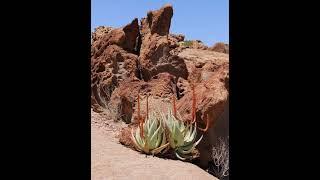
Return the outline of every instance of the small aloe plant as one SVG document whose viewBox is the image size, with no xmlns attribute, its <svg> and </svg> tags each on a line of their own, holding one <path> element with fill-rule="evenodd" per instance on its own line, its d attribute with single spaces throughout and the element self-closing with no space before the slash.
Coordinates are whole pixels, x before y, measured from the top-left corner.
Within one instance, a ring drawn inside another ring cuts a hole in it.
<svg viewBox="0 0 320 180">
<path fill-rule="evenodd" d="M 134 131 L 132 128 L 132 139 L 137 149 L 138 150 L 143 152 L 147 154 L 151 154 L 155 155 L 158 154 L 167 148 L 169 144 L 166 139 L 165 133 L 165 129 L 164 129 L 161 121 L 158 117 L 154 111 L 153 113 L 151 113 L 150 117 L 146 119 L 145 123 L 143 123 L 143 137 L 141 137 L 140 132 L 140 127 L 139 127 Z"/>
<path fill-rule="evenodd" d="M 195 122 L 195 126 L 191 123 L 186 122 L 186 124 L 182 121 L 176 118 L 172 112 L 171 109 L 168 109 L 168 113 L 166 116 L 166 125 L 169 132 L 169 143 L 171 148 L 174 149 L 176 157 L 182 160 L 191 159 L 193 158 L 193 152 L 201 140 L 203 136 L 203 134 L 199 139 L 199 140 L 195 142 L 197 134 L 197 127 Z"/>
<path fill-rule="evenodd" d="M 155 155 L 160 153 L 164 154 L 169 148 L 173 149 L 176 157 L 182 160 L 193 159 L 195 154 L 194 151 L 197 145 L 199 144 L 203 137 L 203 134 L 196 142 L 197 132 L 197 128 L 202 131 L 207 131 L 209 126 L 208 115 L 206 116 L 207 122 L 206 127 L 204 129 L 197 127 L 195 112 L 196 114 L 196 101 L 195 97 L 194 86 L 192 86 L 193 95 L 192 100 L 192 121 L 182 121 L 181 115 L 177 111 L 176 104 L 176 100 L 173 96 L 173 106 L 172 111 L 169 107 L 167 114 L 162 113 L 159 109 L 155 113 L 155 111 L 149 114 L 148 101 L 148 95 L 147 98 L 147 114 L 145 118 L 140 117 L 140 98 L 139 93 L 137 98 L 138 108 L 138 115 L 139 125 L 136 129 L 132 129 L 131 136 L 133 142 L 137 150 L 144 153 L 149 154 Z"/>
<path fill-rule="evenodd" d="M 146 120 L 141 120 L 140 117 L 140 112 L 138 112 L 139 124 L 139 125 L 135 130 L 134 132 L 133 128 L 131 134 L 132 141 L 133 141 L 135 146 L 138 151 L 143 152 L 147 154 L 151 154 L 155 155 L 160 153 L 164 153 L 167 149 L 166 148 L 168 147 L 169 143 L 167 143 L 165 132 L 165 129 L 162 124 L 162 120 L 161 120 L 159 115 L 155 112 L 152 112 L 149 117 L 148 103 L 147 101 L 147 115 Z M 140 111 L 140 107 L 139 102 L 138 103 L 138 111 Z M 138 97 L 138 101 L 139 101 L 139 95 Z"/>
</svg>

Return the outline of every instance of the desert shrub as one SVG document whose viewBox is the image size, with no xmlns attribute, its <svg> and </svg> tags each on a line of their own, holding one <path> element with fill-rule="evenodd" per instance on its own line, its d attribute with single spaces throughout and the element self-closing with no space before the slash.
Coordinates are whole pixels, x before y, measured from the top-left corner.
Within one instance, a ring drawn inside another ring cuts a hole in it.
<svg viewBox="0 0 320 180">
<path fill-rule="evenodd" d="M 122 107 L 121 103 L 116 104 L 111 104 L 110 101 L 112 93 L 115 88 L 116 87 L 110 86 L 112 87 L 107 87 L 101 88 L 100 83 L 97 87 L 98 91 L 97 92 L 98 98 L 102 104 L 100 104 L 104 113 L 108 114 L 108 118 L 109 117 L 115 121 L 119 121 L 122 117 Z M 104 96 L 102 96 L 100 90 L 103 92 Z"/>
<path fill-rule="evenodd" d="M 193 41 L 188 40 L 186 41 L 181 42 L 181 44 L 182 46 L 189 47 L 193 45 Z"/>
<path fill-rule="evenodd" d="M 217 145 L 212 148 L 212 159 L 213 163 L 211 167 L 210 168 L 209 172 L 220 179 L 224 179 L 228 178 L 229 174 L 229 137 L 225 138 L 219 138 Z"/>
<path fill-rule="evenodd" d="M 106 109 L 111 118 L 116 122 L 121 120 L 123 115 L 122 114 L 122 107 L 121 103 L 120 103 L 116 105 L 112 105 L 109 103 L 108 102 Z"/>
</svg>

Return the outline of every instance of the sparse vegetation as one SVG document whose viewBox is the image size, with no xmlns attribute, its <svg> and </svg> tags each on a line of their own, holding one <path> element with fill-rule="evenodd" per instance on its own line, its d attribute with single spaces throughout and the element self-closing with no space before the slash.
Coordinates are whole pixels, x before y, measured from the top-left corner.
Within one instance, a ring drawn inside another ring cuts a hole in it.
<svg viewBox="0 0 320 180">
<path fill-rule="evenodd" d="M 169 141 L 170 147 L 174 150 L 176 157 L 182 160 L 193 159 L 194 157 L 195 151 L 194 153 L 195 148 L 199 143 L 201 140 L 203 136 L 201 136 L 197 142 L 195 142 L 197 133 L 197 127 L 195 122 L 194 126 L 191 122 L 188 122 L 184 123 L 184 122 L 176 118 L 170 109 L 168 109 L 168 113 L 166 117 L 162 115 L 165 120 L 166 126 L 168 130 L 169 134 Z"/>
<path fill-rule="evenodd" d="M 226 138 L 219 138 L 218 144 L 212 148 L 212 158 L 213 164 L 210 168 L 209 172 L 220 179 L 224 179 L 228 177 L 229 175 L 229 139 L 228 137 Z"/>
<path fill-rule="evenodd" d="M 149 117 L 148 96 L 147 97 L 147 108 L 146 106 L 147 111 L 146 120 L 140 116 L 140 96 L 138 93 L 138 99 L 137 97 L 138 105 L 138 112 L 139 125 L 136 130 L 132 129 L 131 134 L 131 138 L 137 150 L 144 153 L 149 154 L 155 155 L 160 153 L 160 152 L 164 153 L 164 152 L 169 149 L 165 149 L 168 147 L 169 143 L 167 143 L 165 132 L 165 128 L 163 126 L 163 121 L 158 114 L 158 112 L 152 112 L 150 116 Z"/>
<path fill-rule="evenodd" d="M 191 47 L 193 45 L 193 41 L 189 40 L 185 41 L 180 42 L 180 45 L 186 47 Z"/>
<path fill-rule="evenodd" d="M 132 139 L 137 150 L 143 152 L 147 154 L 151 154 L 155 155 L 158 154 L 164 150 L 168 147 L 169 143 L 167 143 L 165 133 L 165 129 L 163 128 L 162 121 L 159 117 L 161 117 L 155 112 L 153 112 L 146 120 L 143 124 L 143 129 L 139 127 L 134 131 L 132 128 Z M 143 130 L 142 136 L 141 135 L 140 131 Z"/>
<path fill-rule="evenodd" d="M 165 114 L 158 109 L 157 111 L 154 111 L 149 114 L 148 99 L 147 95 L 147 113 L 146 117 L 142 118 L 140 114 L 140 96 L 138 93 L 137 102 L 137 113 L 139 122 L 139 125 L 136 129 L 132 129 L 131 136 L 134 145 L 137 150 L 146 154 L 151 154 L 156 155 L 160 153 L 163 154 L 170 148 L 172 149 L 174 154 L 178 159 L 185 160 L 190 160 L 196 157 L 197 152 L 196 147 L 200 142 L 203 136 L 201 136 L 196 142 L 197 132 L 197 126 L 195 118 L 195 97 L 193 97 L 192 108 L 192 121 L 183 121 L 181 116 L 178 112 L 176 106 L 176 100 L 173 96 L 172 109 L 168 108 L 167 114 Z M 208 128 L 204 129 L 200 129 L 205 132 Z"/>
<path fill-rule="evenodd" d="M 109 103 L 108 103 L 106 111 L 107 109 L 108 113 L 112 119 L 116 122 L 121 120 L 123 115 L 122 114 L 122 107 L 121 103 L 117 104 L 118 105 L 113 105 L 113 106 Z"/>
<path fill-rule="evenodd" d="M 109 117 L 113 119 L 115 121 L 119 121 L 122 117 L 122 107 L 121 103 L 117 104 L 118 105 L 112 104 L 110 102 L 111 95 L 115 87 L 110 87 L 102 88 L 99 83 L 96 89 L 100 89 L 97 92 L 98 98 L 102 104 L 101 103 L 102 111 L 109 115 Z M 101 95 L 101 91 L 104 95 L 104 96 Z"/>
</svg>

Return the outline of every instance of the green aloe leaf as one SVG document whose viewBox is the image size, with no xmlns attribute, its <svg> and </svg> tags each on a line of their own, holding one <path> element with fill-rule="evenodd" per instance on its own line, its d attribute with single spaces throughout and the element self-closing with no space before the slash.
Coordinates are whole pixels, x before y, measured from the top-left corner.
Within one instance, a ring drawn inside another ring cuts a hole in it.
<svg viewBox="0 0 320 180">
<path fill-rule="evenodd" d="M 138 141 L 136 137 L 133 132 L 133 128 L 131 131 L 131 135 L 132 141 L 133 141 L 135 146 L 136 146 L 137 149 L 141 151 L 142 149 L 142 148 L 139 142 L 136 141 Z"/>
<path fill-rule="evenodd" d="M 161 127 L 160 125 L 158 128 L 153 134 L 150 139 L 150 145 L 152 148 L 156 146 L 157 142 L 158 135 Z"/>
<path fill-rule="evenodd" d="M 188 159 L 185 157 L 184 158 L 182 154 L 181 156 L 178 152 L 175 152 L 176 157 L 184 161 L 184 160 Z"/>
</svg>

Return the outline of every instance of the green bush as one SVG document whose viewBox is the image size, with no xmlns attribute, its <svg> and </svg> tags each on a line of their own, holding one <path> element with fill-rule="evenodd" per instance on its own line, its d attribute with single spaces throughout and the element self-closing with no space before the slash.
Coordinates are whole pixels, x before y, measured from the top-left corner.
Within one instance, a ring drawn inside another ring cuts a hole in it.
<svg viewBox="0 0 320 180">
<path fill-rule="evenodd" d="M 181 45 L 187 47 L 189 47 L 193 45 L 193 41 L 187 40 L 189 41 L 185 41 L 181 42 Z"/>
</svg>

